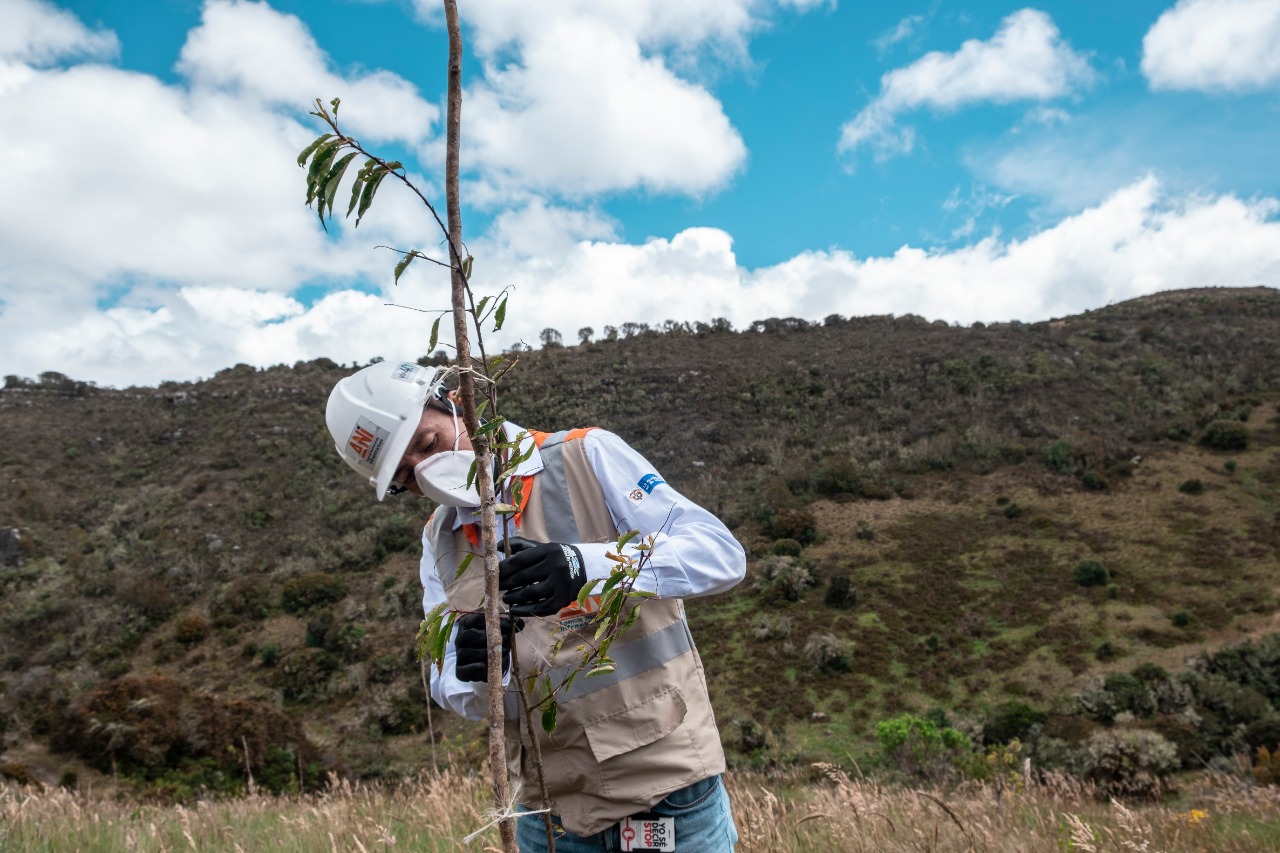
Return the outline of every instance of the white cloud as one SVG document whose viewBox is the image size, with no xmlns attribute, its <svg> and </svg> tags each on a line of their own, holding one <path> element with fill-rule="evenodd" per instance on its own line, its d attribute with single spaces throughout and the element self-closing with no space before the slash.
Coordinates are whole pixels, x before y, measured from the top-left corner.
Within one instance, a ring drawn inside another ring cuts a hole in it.
<svg viewBox="0 0 1280 853">
<path fill-rule="evenodd" d="M 114 33 L 107 31 L 91 31 L 73 15 L 41 0 L 4 0 L 3 25 L 0 29 L 0 65 L 6 60 L 40 66 L 70 58 L 110 59 L 119 53 L 119 43 Z"/>
<path fill-rule="evenodd" d="M 669 318 L 689 322 L 724 316 L 740 328 L 769 316 L 801 316 L 816 320 L 828 314 L 917 313 L 954 322 L 1036 320 L 1073 313 L 1156 291 L 1191 287 L 1280 285 L 1280 204 L 1271 199 L 1250 202 L 1231 195 L 1168 197 L 1154 178 L 1143 178 L 1110 195 L 1103 201 L 1024 239 L 988 238 L 955 248 L 904 247 L 889 256 L 859 259 L 847 251 L 805 252 L 779 265 L 749 271 L 736 261 L 731 234 L 712 228 L 694 228 L 636 245 L 609 239 L 557 240 L 553 251 L 536 251 L 511 223 L 500 240 L 488 236 L 475 247 L 484 264 L 476 279 L 515 286 L 502 341 L 522 338 L 536 345 L 541 328 L 556 328 L 570 341 L 578 328 L 641 322 L 656 325 Z M 1010 197 L 983 190 L 970 199 L 957 198 L 954 206 L 961 210 L 1007 204 Z"/>
<path fill-rule="evenodd" d="M 303 172 L 292 165 L 297 153 L 319 130 L 297 120 L 306 103 L 286 104 L 289 87 L 316 92 L 345 84 L 297 21 L 259 4 L 211 2 L 181 67 L 193 82 L 167 85 L 152 77 L 103 65 L 84 64 L 50 70 L 14 62 L 0 79 L 0 150 L 7 152 L 6 203 L 0 210 L 0 369 L 29 375 L 48 369 L 114 382 L 147 381 L 212 372 L 227 364 L 226 356 L 281 333 L 265 331 L 293 317 L 286 295 L 310 280 L 389 284 L 392 255 L 372 250 L 375 244 L 435 246 L 434 225 L 400 188 L 386 184 L 358 233 L 341 223 L 326 237 L 305 205 Z M 435 107 L 412 95 L 405 82 L 389 74 L 360 75 L 353 84 L 374 101 L 397 99 L 402 115 L 434 116 Z M 242 49 L 241 38 L 257 26 L 272 34 L 272 48 L 258 65 Z M 381 128 L 387 138 L 417 139 L 422 130 L 419 124 Z M 49 19 L 67 31 L 76 31 L 62 16 Z M 427 281 L 430 275 L 414 270 L 414 280 Z M 247 336 L 240 346 L 232 328 Z M 363 133 L 379 130 L 367 121 Z"/>
<path fill-rule="evenodd" d="M 207 0 L 200 25 L 189 33 L 177 67 L 197 90 L 211 89 L 227 92 L 247 101 L 299 111 L 320 98 L 327 104 L 335 96 L 346 101 L 340 115 L 344 128 L 371 141 L 402 141 L 413 145 L 426 141 L 439 117 L 439 108 L 422 100 L 413 84 L 389 72 L 379 71 L 344 77 L 328 71 L 328 59 L 299 18 L 278 12 L 265 3 L 247 0 Z"/>
<path fill-rule="evenodd" d="M 539 203 L 502 217 L 491 232 L 471 242 L 478 259 L 475 282 L 480 293 L 511 287 L 506 329 L 488 338 L 491 349 L 522 340 L 536 344 L 542 328 L 556 328 L 572 341 L 577 329 L 634 322 L 691 321 L 725 317 L 740 328 L 765 317 L 917 313 L 954 322 L 1041 319 L 1075 313 L 1110 302 L 1166 289 L 1280 283 L 1280 201 L 1246 201 L 1232 195 L 1167 197 L 1155 179 L 1145 177 L 1086 210 L 1022 240 L 991 237 L 956 248 L 903 247 L 891 255 L 859 259 L 847 251 L 805 252 L 783 263 L 751 271 L 738 264 L 729 233 L 713 228 L 694 228 L 636 245 L 618 241 L 606 219 Z M 384 306 L 389 297 L 345 290 L 333 293 L 309 308 L 276 291 L 193 285 L 155 297 L 159 303 L 121 306 L 101 313 L 79 302 L 28 301 L 0 315 L 0 332 L 13 342 L 4 372 L 30 376 L 47 368 L 113 385 L 206 375 L 235 361 L 263 365 L 326 356 L 343 362 L 425 351 L 431 315 Z M 443 282 L 429 267 L 413 267 L 423 282 L 402 284 L 394 300 L 423 309 L 444 309 L 447 299 Z"/>
<path fill-rule="evenodd" d="M 915 137 L 912 128 L 897 128 L 898 115 L 924 106 L 946 111 L 979 102 L 1007 103 L 1026 100 L 1042 101 L 1070 95 L 1078 87 L 1092 82 L 1096 76 L 1086 57 L 1070 48 L 1047 13 L 1025 8 L 1006 17 L 990 41 L 967 40 L 956 53 L 932 52 L 911 64 L 883 75 L 880 94 L 865 108 L 842 126 L 838 151 L 850 155 L 863 145 L 872 145 L 880 158 L 911 152 Z"/>
<path fill-rule="evenodd" d="M 1280 0 L 1180 0 L 1174 7 L 1164 12 L 1144 37 L 1141 67 L 1153 89 L 1221 91 L 1239 91 L 1268 87 L 1280 82 Z"/>
<path fill-rule="evenodd" d="M 1154 178 L 1144 178 L 1114 193 L 1103 202 L 1020 241 L 993 236 L 955 249 L 904 246 L 891 256 L 860 259 L 845 251 L 805 252 L 779 265 L 749 271 L 737 263 L 729 233 L 702 227 L 634 246 L 612 241 L 581 241 L 563 251 L 533 259 L 495 244 L 483 247 L 496 280 L 517 285 L 508 322 L 513 332 L 536 344 L 538 330 L 552 326 L 571 339 L 576 329 L 631 321 L 658 324 L 669 318 L 690 321 L 724 315 L 739 327 L 768 316 L 801 316 L 816 320 L 828 314 L 916 313 L 955 322 L 1046 319 L 1161 290 L 1192 287 L 1280 284 L 1280 205 L 1274 199 L 1250 202 L 1231 196 L 1169 198 Z M 999 205 L 1009 199 L 992 194 L 981 203 Z"/>
<path fill-rule="evenodd" d="M 956 250 L 928 250 L 905 246 L 890 257 L 859 260 L 844 252 L 809 253 L 751 276 L 751 286 L 769 291 L 788 290 L 803 295 L 806 316 L 817 317 L 833 311 L 852 315 L 913 312 L 954 322 L 1046 319 L 1161 290 L 1208 286 L 1247 286 L 1280 283 L 1280 223 L 1275 220 L 1277 201 L 1246 202 L 1232 196 L 1172 199 L 1162 197 L 1157 180 L 1148 177 L 1114 193 L 1102 203 L 1023 240 L 1004 241 L 994 236 Z"/>
<path fill-rule="evenodd" d="M 470 157 L 492 182 L 579 197 L 628 188 L 642 188 L 657 192 L 700 193 L 722 186 L 744 162 L 747 149 L 717 100 L 706 91 L 675 76 L 659 57 L 643 57 L 635 42 L 589 20 L 548 22 L 537 41 L 524 45 L 524 65 L 490 70 L 484 82 L 467 91 Z"/>
<path fill-rule="evenodd" d="M 505 202 L 531 192 L 574 198 L 600 193 L 638 189 L 659 193 L 701 195 L 722 188 L 746 163 L 746 146 L 703 78 L 713 74 L 701 60 L 713 56 L 712 67 L 748 63 L 747 41 L 781 7 L 804 11 L 829 4 L 818 0 L 707 0 L 693 3 L 682 0 L 623 3 L 576 0 L 530 3 L 520 0 L 490 0 L 461 6 L 472 50 L 482 60 L 482 78 L 468 88 L 464 162 L 483 173 L 487 186 L 476 196 Z M 436 20 L 435 4 L 417 0 L 423 16 Z"/>
<path fill-rule="evenodd" d="M 261 365 L 327 356 L 344 362 L 425 350 L 432 315 L 385 305 L 390 301 L 434 313 L 448 306 L 444 272 L 419 262 L 392 288 L 392 255 L 372 250 L 378 243 L 438 252 L 438 234 L 415 200 L 388 184 L 358 233 L 341 223 L 326 237 L 303 204 L 303 176 L 291 162 L 317 128 L 300 120 L 300 107 L 312 94 L 409 105 L 412 122 L 351 115 L 361 134 L 428 146 L 436 111 L 399 78 L 380 72 L 345 74 L 335 69 L 302 24 L 259 3 L 214 0 L 184 49 L 177 84 L 101 64 L 45 69 L 47 57 L 101 56 L 105 37 L 58 13 L 40 25 L 46 60 L 0 60 L 0 147 L 9 157 L 0 230 L 0 372 L 31 376 L 48 369 L 117 386 L 206 376 L 237 361 Z M 468 134 L 476 134 L 479 95 L 490 96 L 489 127 L 525 134 L 530 149 L 522 154 L 488 141 L 490 201 L 521 199 L 497 212 L 487 233 L 469 235 L 481 292 L 513 287 L 506 331 L 490 340 L 499 347 L 555 327 L 570 341 L 579 327 L 727 317 L 739 327 L 763 317 L 912 312 L 956 321 L 1042 318 L 1161 288 L 1277 282 L 1280 276 L 1278 204 L 1226 195 L 1171 198 L 1152 179 L 1138 182 L 1024 240 L 988 239 L 955 248 L 903 248 L 890 256 L 859 259 L 844 251 L 805 252 L 779 265 L 752 270 L 739 264 L 729 232 L 697 227 L 631 245 L 601 208 L 574 209 L 552 200 L 587 192 L 636 187 L 702 193 L 741 166 L 741 142 L 711 91 L 690 72 L 708 48 L 732 57 L 773 7 L 755 0 L 638 4 L 573 0 L 544 6 L 496 1 L 467 7 L 493 20 L 468 25 L 488 40 L 484 75 L 467 107 Z M 933 96 L 895 82 L 885 134 L 909 140 L 913 129 L 893 125 L 898 108 L 956 106 L 978 95 L 998 100 L 1003 65 L 993 59 L 957 61 L 948 68 L 973 84 Z M 575 109 L 570 71 L 574 59 L 601 64 Z M 1007 202 L 1006 195 L 955 197 L 958 219 Z M 626 104 L 656 125 L 676 117 L 690 126 L 660 134 L 620 107 Z M 545 31 L 586 37 L 558 58 Z M 301 286 L 342 288 L 309 305 Z M 560 141 L 540 123 L 562 122 Z M 609 100 L 609 87 L 621 86 L 623 104 Z M 955 237 L 976 232 L 965 220 Z"/>
<path fill-rule="evenodd" d="M 894 27 L 878 36 L 874 42 L 878 53 L 882 56 L 894 45 L 907 39 L 914 35 L 918 27 L 924 20 L 924 16 L 916 14 L 904 17 Z"/>
</svg>

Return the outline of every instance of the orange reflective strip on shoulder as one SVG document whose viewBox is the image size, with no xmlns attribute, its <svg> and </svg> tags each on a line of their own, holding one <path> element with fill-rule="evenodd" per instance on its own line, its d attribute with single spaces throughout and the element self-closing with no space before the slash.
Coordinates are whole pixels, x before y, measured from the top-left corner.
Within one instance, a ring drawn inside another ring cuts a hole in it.
<svg viewBox="0 0 1280 853">
<path fill-rule="evenodd" d="M 535 475 L 530 474 L 521 477 L 521 489 L 519 505 L 514 515 L 513 519 L 514 523 L 517 528 L 521 527 L 522 516 L 534 486 L 534 481 Z"/>
<path fill-rule="evenodd" d="M 600 428 L 596 427 L 588 427 L 571 430 L 566 436 L 565 441 L 569 441 L 581 439 L 589 432 Z"/>
<path fill-rule="evenodd" d="M 552 433 L 529 430 L 529 433 L 538 448 L 541 448 L 545 441 Z"/>
</svg>

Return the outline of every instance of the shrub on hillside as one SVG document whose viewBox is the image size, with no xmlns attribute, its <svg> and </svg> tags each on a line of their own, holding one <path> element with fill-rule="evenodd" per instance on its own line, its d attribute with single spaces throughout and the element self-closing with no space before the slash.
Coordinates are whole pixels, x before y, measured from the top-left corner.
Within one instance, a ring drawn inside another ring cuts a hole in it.
<svg viewBox="0 0 1280 853">
<path fill-rule="evenodd" d="M 306 628 L 306 643 L 308 647 L 321 649 L 335 655 L 344 662 L 352 662 L 362 659 L 365 655 L 365 629 L 358 625 L 337 623 L 332 614 L 327 612 L 323 612 L 308 621 Z"/>
<path fill-rule="evenodd" d="M 814 474 L 813 485 L 816 492 L 821 495 L 831 497 L 846 495 L 857 495 L 861 493 L 862 481 L 861 473 L 853 460 L 845 454 L 828 456 L 820 464 Z"/>
<path fill-rule="evenodd" d="M 1255 749 L 1260 746 L 1272 746 L 1280 749 L 1280 709 L 1277 709 L 1247 725 L 1242 735 L 1242 741 L 1251 749 Z"/>
<path fill-rule="evenodd" d="M 339 668 L 339 661 L 331 654 L 319 649 L 305 649 L 290 654 L 279 667 L 278 683 L 284 698 L 289 701 L 298 702 L 312 702 L 327 699 L 331 694 L 329 683 L 331 677 Z"/>
<path fill-rule="evenodd" d="M 781 539 L 774 542 L 771 548 L 772 554 L 777 556 L 800 557 L 802 553 L 803 549 L 800 543 L 793 539 Z"/>
<path fill-rule="evenodd" d="M 1212 673 L 1234 683 L 1252 688 L 1262 694 L 1272 704 L 1280 708 L 1280 634 L 1273 633 L 1255 642 L 1246 642 L 1226 647 L 1209 656 L 1202 656 L 1191 661 L 1191 669 L 1195 672 Z"/>
<path fill-rule="evenodd" d="M 1209 423 L 1200 437 L 1199 441 L 1201 445 L 1214 450 L 1229 451 L 1242 451 L 1247 449 L 1249 444 L 1249 431 L 1245 425 L 1236 420 L 1216 420 Z"/>
<path fill-rule="evenodd" d="M 993 709 L 982 727 L 983 742 L 989 746 L 1005 745 L 1015 740 L 1026 740 L 1033 727 L 1043 722 L 1046 716 L 1025 703 L 1018 701 L 1010 701 L 1002 704 Z"/>
<path fill-rule="evenodd" d="M 1261 786 L 1270 785 L 1280 785 L 1280 744 L 1273 750 L 1261 745 L 1256 749 L 1254 764 L 1252 770 L 1253 776 L 1257 784 Z"/>
<path fill-rule="evenodd" d="M 1064 440 L 1059 439 L 1046 446 L 1041 453 L 1041 459 L 1048 469 L 1057 473 L 1068 474 L 1072 473 L 1074 469 L 1074 453 L 1070 444 Z"/>
<path fill-rule="evenodd" d="M 1108 488 L 1108 484 L 1104 477 L 1097 471 L 1091 469 L 1085 471 L 1081 476 L 1082 485 L 1088 490 L 1093 491 L 1104 491 Z"/>
<path fill-rule="evenodd" d="M 831 578 L 824 596 L 824 603 L 829 607 L 835 609 L 845 609 L 855 606 L 858 600 L 857 590 L 853 588 L 850 576 L 846 574 L 838 574 Z"/>
<path fill-rule="evenodd" d="M 212 613 L 215 623 L 221 627 L 229 627 L 244 621 L 257 621 L 269 616 L 274 606 L 272 588 L 265 578 L 257 576 L 246 576 L 238 578 L 225 587 L 215 600 L 212 607 Z"/>
<path fill-rule="evenodd" d="M 1106 586 L 1110 581 L 1110 576 L 1104 565 L 1100 561 L 1089 559 L 1080 561 L 1075 568 L 1073 576 L 1076 584 L 1083 587 L 1098 586 Z"/>
<path fill-rule="evenodd" d="M 206 637 L 210 627 L 209 619 L 200 614 L 187 614 L 176 621 L 174 628 L 174 638 L 177 642 L 190 646 L 200 642 Z"/>
<path fill-rule="evenodd" d="M 790 638 L 792 630 L 791 620 L 785 616 L 774 616 L 767 614 L 761 614 L 753 621 L 751 631 L 754 638 L 761 641 L 772 640 L 784 640 Z"/>
<path fill-rule="evenodd" d="M 1178 490 L 1183 493 L 1195 496 L 1202 495 L 1205 491 L 1205 486 L 1202 480 L 1194 478 L 1182 482 L 1178 487 Z"/>
<path fill-rule="evenodd" d="M 938 783 L 956 774 L 958 766 L 963 764 L 972 747 L 970 739 L 964 734 L 950 727 L 940 727 L 932 720 L 910 714 L 904 714 L 876 724 L 876 734 L 880 744 L 883 760 L 889 765 L 908 775 Z"/>
<path fill-rule="evenodd" d="M 150 626 L 156 626 L 168 619 L 176 606 L 173 594 L 168 585 L 162 580 L 155 578 L 139 578 L 123 586 L 118 595 L 122 601 L 142 616 Z"/>
<path fill-rule="evenodd" d="M 372 555 L 374 563 L 379 563 L 392 554 L 412 551 L 419 546 L 421 539 L 420 521 L 410 522 L 402 515 L 393 515 L 378 532 L 374 542 Z"/>
<path fill-rule="evenodd" d="M 772 539 L 792 539 L 803 545 L 811 545 L 816 541 L 817 525 L 815 516 L 808 509 L 781 509 L 766 520 L 766 531 Z"/>
<path fill-rule="evenodd" d="M 267 756 L 272 750 L 289 753 L 295 791 L 298 762 L 311 765 L 319 756 L 296 721 L 265 704 L 251 700 L 223 698 L 209 694 L 198 694 L 185 684 L 161 675 L 129 676 L 100 683 L 74 702 L 68 711 L 57 739 L 59 746 L 70 749 L 95 768 L 156 784 L 186 769 L 186 782 L 199 786 L 218 785 L 228 792 L 238 789 L 247 763 L 258 784 L 278 793 L 289 788 L 290 776 L 272 777 Z M 199 764 L 214 772 L 190 773 Z"/>
<path fill-rule="evenodd" d="M 755 591 L 768 599 L 783 599 L 787 601 L 798 601 L 806 590 L 817 583 L 809 566 L 799 558 L 783 556 L 769 556 L 758 562 L 754 567 L 752 586 Z"/>
<path fill-rule="evenodd" d="M 296 577 L 286 581 L 281 591 L 281 607 L 286 611 L 292 613 L 301 613 L 316 607 L 331 604 L 346 596 L 347 592 L 345 585 L 340 579 L 324 572 L 317 572 Z"/>
<path fill-rule="evenodd" d="M 1084 777 L 1098 786 L 1100 797 L 1131 797 L 1150 798 L 1159 796 L 1165 789 L 1165 777 L 1179 766 L 1178 754 L 1175 746 L 1159 734 L 1145 729 L 1104 729 L 1093 734 L 1085 746 L 1082 759 Z"/>
<path fill-rule="evenodd" d="M 780 743 L 776 734 L 769 728 L 752 719 L 738 716 L 730 719 L 721 730 L 721 740 L 726 747 L 746 757 L 756 766 L 776 764 L 780 756 Z"/>
<path fill-rule="evenodd" d="M 854 648 L 854 643 L 847 639 L 838 637 L 832 634 L 812 634 L 804 646 L 803 654 L 806 661 L 811 667 L 822 672 L 846 672 L 851 671 Z"/>
</svg>

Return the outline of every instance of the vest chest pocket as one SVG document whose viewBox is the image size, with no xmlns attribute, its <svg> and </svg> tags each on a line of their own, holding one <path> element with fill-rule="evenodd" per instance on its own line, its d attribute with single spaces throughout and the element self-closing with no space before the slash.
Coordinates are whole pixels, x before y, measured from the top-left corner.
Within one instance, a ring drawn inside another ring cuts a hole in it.
<svg viewBox="0 0 1280 853">
<path fill-rule="evenodd" d="M 641 797 L 645 794 L 646 777 L 657 784 L 657 778 L 666 775 L 667 787 L 671 787 L 672 770 L 678 772 L 683 764 L 689 780 L 702 771 L 703 765 L 688 731 L 683 726 L 687 711 L 686 703 L 678 687 L 672 685 L 623 710 L 585 723 L 584 732 L 597 764 L 604 793 L 609 796 L 619 784 L 640 789 Z"/>
</svg>

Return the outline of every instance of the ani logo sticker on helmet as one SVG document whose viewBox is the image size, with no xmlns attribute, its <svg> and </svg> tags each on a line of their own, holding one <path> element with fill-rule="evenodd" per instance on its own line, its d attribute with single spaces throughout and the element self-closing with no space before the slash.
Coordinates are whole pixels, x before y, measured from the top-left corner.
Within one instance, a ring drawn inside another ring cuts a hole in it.
<svg viewBox="0 0 1280 853">
<path fill-rule="evenodd" d="M 349 438 L 348 445 L 360 457 L 362 464 L 372 467 L 383 449 L 389 437 L 389 432 L 368 419 L 361 416 L 357 421 L 356 425 Z"/>
<path fill-rule="evenodd" d="M 415 363 L 401 362 L 392 373 L 392 378 L 406 382 L 412 382 L 417 373 L 421 368 Z"/>
</svg>

